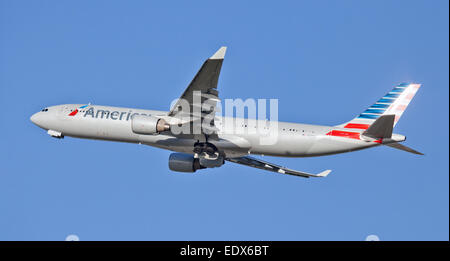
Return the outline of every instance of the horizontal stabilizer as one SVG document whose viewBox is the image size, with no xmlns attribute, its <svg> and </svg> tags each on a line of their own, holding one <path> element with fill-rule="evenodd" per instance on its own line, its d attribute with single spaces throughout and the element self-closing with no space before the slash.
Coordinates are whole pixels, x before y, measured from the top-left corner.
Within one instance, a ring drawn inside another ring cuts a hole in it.
<svg viewBox="0 0 450 261">
<path fill-rule="evenodd" d="M 368 129 L 362 133 L 365 136 L 369 136 L 367 137 L 378 139 L 387 138 L 391 138 L 393 130 L 395 115 L 391 114 L 393 115 L 385 115 L 381 116 L 372 123 Z"/>
<path fill-rule="evenodd" d="M 403 145 L 399 143 L 391 143 L 387 144 L 384 144 L 384 145 L 397 149 L 401 150 L 415 154 L 420 155 L 424 155 L 424 154 L 413 149 Z"/>
</svg>

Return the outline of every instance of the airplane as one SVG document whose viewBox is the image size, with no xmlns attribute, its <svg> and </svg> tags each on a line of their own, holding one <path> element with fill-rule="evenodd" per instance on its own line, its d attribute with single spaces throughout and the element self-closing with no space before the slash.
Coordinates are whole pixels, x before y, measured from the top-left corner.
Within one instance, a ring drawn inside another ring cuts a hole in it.
<svg viewBox="0 0 450 261">
<path fill-rule="evenodd" d="M 227 48 L 222 46 L 216 53 L 206 60 L 181 97 L 169 111 L 135 109 L 87 104 L 67 104 L 47 107 L 32 115 L 30 119 L 34 124 L 43 129 L 52 137 L 58 138 L 71 137 L 143 144 L 172 151 L 168 160 L 169 169 L 173 171 L 193 173 L 200 169 L 221 167 L 227 161 L 277 173 L 305 177 L 326 177 L 332 170 L 326 170 L 317 174 L 290 169 L 249 155 L 262 155 L 284 157 L 309 157 L 335 154 L 355 151 L 383 145 L 419 155 L 423 154 L 400 143 L 407 138 L 403 135 L 393 133 L 393 129 L 421 85 L 414 83 L 400 83 L 367 109 L 350 121 L 334 126 L 324 126 L 283 122 L 270 122 L 276 126 L 277 138 L 271 145 L 261 144 L 259 133 L 244 132 L 248 129 L 254 128 L 263 121 L 267 124 L 267 120 L 241 119 L 243 123 L 229 128 L 222 124 L 226 117 L 219 117 L 210 111 L 220 101 L 217 86 L 220 72 Z M 186 127 L 190 130 L 194 129 L 201 130 L 194 133 L 173 131 L 177 127 Z M 196 94 L 202 103 L 194 102 Z M 203 104 L 208 104 L 205 111 Z"/>
</svg>

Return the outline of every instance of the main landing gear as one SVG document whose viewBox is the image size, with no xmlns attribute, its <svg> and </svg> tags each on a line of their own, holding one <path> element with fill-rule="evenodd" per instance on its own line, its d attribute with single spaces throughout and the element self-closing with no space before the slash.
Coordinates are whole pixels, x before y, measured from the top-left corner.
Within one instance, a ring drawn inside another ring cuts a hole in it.
<svg viewBox="0 0 450 261">
<path fill-rule="evenodd" d="M 193 152 L 199 155 L 203 155 L 211 157 L 213 157 L 219 154 L 218 151 L 217 147 L 213 144 L 208 142 L 196 142 L 194 145 L 194 147 Z"/>
<path fill-rule="evenodd" d="M 201 166 L 209 168 L 218 167 L 219 167 L 224 164 L 224 158 L 219 152 L 217 148 L 214 144 L 207 142 L 195 142 L 193 151 L 195 154 L 195 158 L 198 158 Z"/>
</svg>

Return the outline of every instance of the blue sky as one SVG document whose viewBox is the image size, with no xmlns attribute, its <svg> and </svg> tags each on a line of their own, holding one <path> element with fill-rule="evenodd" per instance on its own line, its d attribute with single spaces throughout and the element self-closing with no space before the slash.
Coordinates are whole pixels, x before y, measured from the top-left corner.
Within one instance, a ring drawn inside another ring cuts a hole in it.
<svg viewBox="0 0 450 261">
<path fill-rule="evenodd" d="M 449 240 L 449 234 L 449 27 L 448 1 L 245 1 L 186 1 L 1 1 L 0 5 L 0 111 L 2 137 L 0 141 L 0 240 L 64 240 L 68 234 L 77 234 L 81 240 L 363 240 L 374 233 L 382 240 Z M 227 163 L 222 167 L 189 175 L 170 172 L 166 163 L 170 152 L 145 146 L 68 138 L 61 140 L 53 139 L 29 121 L 31 115 L 45 106 L 69 103 L 83 103 L 167 110 L 172 100 L 179 97 L 205 59 L 223 44 L 229 47 L 219 83 L 221 98 L 279 98 L 279 120 L 317 124 L 334 125 L 350 120 L 400 82 L 416 82 L 424 84 L 394 130 L 408 137 L 406 144 L 426 154 L 422 157 L 385 147 L 326 157 L 289 159 L 264 157 L 272 162 L 311 172 L 332 168 L 332 173 L 325 179 L 305 179 L 281 175 Z"/>
</svg>

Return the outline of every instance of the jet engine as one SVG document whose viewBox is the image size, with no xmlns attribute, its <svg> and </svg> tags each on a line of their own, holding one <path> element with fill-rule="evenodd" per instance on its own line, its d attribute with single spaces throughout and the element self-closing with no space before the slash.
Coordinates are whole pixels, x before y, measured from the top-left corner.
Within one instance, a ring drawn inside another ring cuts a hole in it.
<svg viewBox="0 0 450 261">
<path fill-rule="evenodd" d="M 152 116 L 140 115 L 134 115 L 131 121 L 131 125 L 133 133 L 146 135 L 157 134 L 164 131 L 168 131 L 170 128 L 169 123 L 168 125 L 164 119 L 163 119 Z"/>
<path fill-rule="evenodd" d="M 200 161 L 192 155 L 183 153 L 171 153 L 169 157 L 169 169 L 173 171 L 182 172 L 194 172 L 199 169 L 205 168 L 200 165 Z"/>
<path fill-rule="evenodd" d="M 199 169 L 218 167 L 223 166 L 224 162 L 223 156 L 216 159 L 200 158 L 195 158 L 194 155 L 182 153 L 172 153 L 169 157 L 169 169 L 173 171 L 180 172 L 190 172 L 192 173 Z"/>
</svg>

